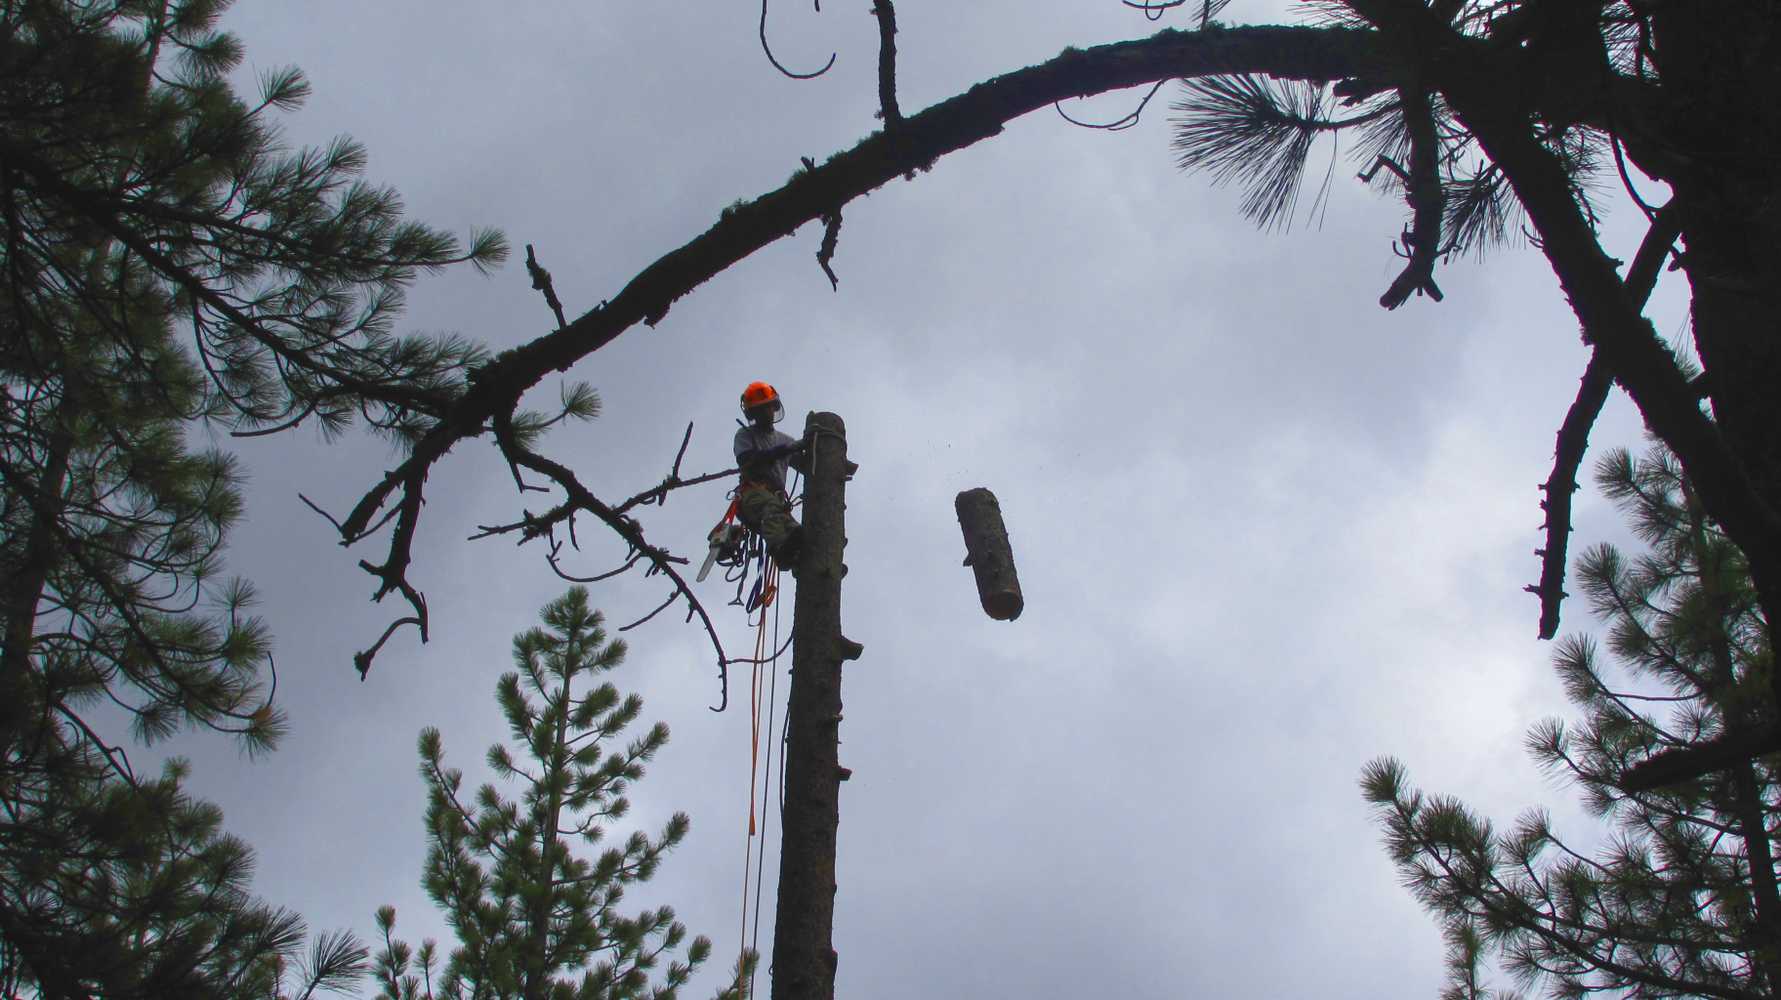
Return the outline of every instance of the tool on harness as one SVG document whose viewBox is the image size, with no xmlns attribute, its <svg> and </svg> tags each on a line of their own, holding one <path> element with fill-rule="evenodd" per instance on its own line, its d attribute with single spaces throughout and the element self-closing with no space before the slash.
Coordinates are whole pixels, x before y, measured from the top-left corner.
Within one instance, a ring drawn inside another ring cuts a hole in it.
<svg viewBox="0 0 1781 1000">
<path fill-rule="evenodd" d="M 733 498 L 725 514 L 708 534 L 708 554 L 696 578 L 700 583 L 706 579 L 714 565 L 721 564 L 727 567 L 734 566 L 742 559 L 746 529 L 737 521 L 738 503 Z"/>
<path fill-rule="evenodd" d="M 724 566 L 724 582 L 736 584 L 735 597 L 728 603 L 743 608 L 748 614 L 772 604 L 777 594 L 777 563 L 760 533 L 743 523 L 740 516 L 740 493 L 748 487 L 744 484 L 731 492 L 725 513 L 708 533 L 708 553 L 696 579 L 703 582 L 715 566 Z M 801 497 L 786 499 L 788 508 L 795 508 L 802 502 Z"/>
<path fill-rule="evenodd" d="M 773 566 L 765 541 L 760 534 L 747 528 L 738 518 L 738 502 L 733 498 L 726 513 L 708 534 L 708 552 L 697 576 L 696 581 L 704 581 L 716 565 L 724 566 L 724 582 L 736 584 L 736 595 L 729 603 L 742 607 L 749 613 L 771 604 L 777 590 L 774 579 Z"/>
</svg>

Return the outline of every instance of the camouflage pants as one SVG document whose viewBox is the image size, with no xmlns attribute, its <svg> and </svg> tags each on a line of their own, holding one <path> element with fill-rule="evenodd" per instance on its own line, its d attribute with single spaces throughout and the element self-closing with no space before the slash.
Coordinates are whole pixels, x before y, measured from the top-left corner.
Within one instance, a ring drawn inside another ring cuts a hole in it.
<svg viewBox="0 0 1781 1000">
<path fill-rule="evenodd" d="M 778 553 L 786 539 L 800 527 L 791 514 L 789 502 L 780 492 L 769 487 L 745 487 L 738 493 L 738 515 L 743 524 L 763 537 L 771 553 Z"/>
</svg>

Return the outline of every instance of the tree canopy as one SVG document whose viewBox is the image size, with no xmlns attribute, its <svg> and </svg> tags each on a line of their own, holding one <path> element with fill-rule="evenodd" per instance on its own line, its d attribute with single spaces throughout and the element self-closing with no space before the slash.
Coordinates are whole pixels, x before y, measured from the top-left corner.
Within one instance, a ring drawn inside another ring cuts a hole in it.
<svg viewBox="0 0 1781 1000">
<path fill-rule="evenodd" d="M 1677 457 L 1705 512 L 1744 553 L 1766 622 L 1781 605 L 1781 462 L 1776 445 L 1776 178 L 1773 44 L 1776 14 L 1761 4 L 1720 8 L 1660 1 L 1553 4 L 1386 0 L 1323 5 L 1331 20 L 1309 28 L 1219 26 L 1205 3 L 1193 29 L 1082 50 L 992 79 L 921 112 L 897 104 L 893 6 L 879 0 L 881 127 L 854 147 L 807 166 L 779 189 L 740 203 L 592 310 L 513 350 L 487 358 L 465 341 L 393 338 L 386 323 L 402 285 L 418 268 L 497 255 L 491 238 L 459 251 L 397 221 L 393 196 L 353 184 L 358 158 L 349 148 L 257 159 L 238 150 L 256 117 L 301 93 L 293 77 L 269 77 L 259 105 L 234 104 L 218 80 L 231 46 L 209 28 L 219 4 L 7 5 L 6 65 L 30 69 L 1 83 L 8 260 L 6 364 L 5 650 L 0 662 L 0 750 L 25 755 L 34 717 L 57 719 L 54 731 L 112 761 L 111 748 L 80 730 L 81 698 L 124 696 L 145 737 L 193 722 L 240 731 L 250 745 L 269 745 L 279 718 L 266 702 L 266 644 L 243 587 L 212 586 L 224 531 L 237 515 L 230 462 L 186 447 L 179 430 L 207 420 L 250 434 L 309 420 L 336 429 L 352 415 L 411 449 L 337 524 L 344 542 L 388 544 L 361 566 L 413 608 L 360 653 L 361 669 L 402 624 L 427 635 L 428 608 L 409 572 L 428 476 L 458 443 L 488 435 L 515 474 L 553 482 L 561 502 L 509 527 L 533 538 L 582 511 L 608 523 L 653 567 L 674 574 L 673 556 L 646 540 L 624 504 L 603 501 L 535 438 L 548 419 L 519 409 L 530 390 L 640 323 L 652 324 L 702 281 L 807 222 L 821 222 L 830 255 L 852 199 L 997 133 L 1013 118 L 1067 97 L 1191 78 L 1180 142 L 1184 166 L 1262 179 L 1244 194 L 1247 210 L 1266 223 L 1297 196 L 1309 136 L 1359 128 L 1371 137 L 1362 172 L 1405 197 L 1404 233 L 1381 235 L 1405 261 L 1382 302 L 1438 295 L 1442 262 L 1516 227 L 1517 212 L 1551 264 L 1596 355 L 1560 435 L 1548 496 L 1542 632 L 1556 628 L 1574 477 L 1603 396 L 1618 383 Z M 1670 189 L 1638 250 L 1602 245 L 1587 183 L 1609 167 L 1636 199 L 1647 176 Z M 1641 315 L 1644 290 L 1667 259 L 1690 280 L 1700 373 L 1689 372 Z M 1684 746 L 1680 777 L 1773 747 L 1774 696 L 1716 742 Z M 563 416 L 591 413 L 592 396 L 575 390 L 560 402 Z M 296 186 L 291 202 L 257 185 L 277 177 Z M 1150 3 L 1159 16 L 1186 5 Z"/>
</svg>

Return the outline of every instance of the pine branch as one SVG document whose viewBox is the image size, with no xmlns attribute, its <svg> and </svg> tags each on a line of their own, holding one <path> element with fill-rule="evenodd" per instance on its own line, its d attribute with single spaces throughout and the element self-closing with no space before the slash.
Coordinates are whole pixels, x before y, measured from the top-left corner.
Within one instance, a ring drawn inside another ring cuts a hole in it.
<svg viewBox="0 0 1781 1000">
<path fill-rule="evenodd" d="M 1245 216 L 1261 226 L 1289 225 L 1311 146 L 1319 134 L 1340 128 L 1347 123 L 1332 121 L 1326 114 L 1324 90 L 1320 83 L 1274 83 L 1254 75 L 1243 74 L 1187 80 L 1187 96 L 1172 106 L 1179 113 L 1172 142 L 1180 168 L 1187 171 L 1206 170 L 1217 185 L 1239 180 L 1246 188 L 1240 208 Z"/>
<path fill-rule="evenodd" d="M 1713 741 L 1674 749 L 1657 754 L 1627 770 L 1622 777 L 1618 787 L 1629 793 L 1647 792 L 1693 780 L 1781 751 L 1781 728 L 1733 731 Z"/>
</svg>

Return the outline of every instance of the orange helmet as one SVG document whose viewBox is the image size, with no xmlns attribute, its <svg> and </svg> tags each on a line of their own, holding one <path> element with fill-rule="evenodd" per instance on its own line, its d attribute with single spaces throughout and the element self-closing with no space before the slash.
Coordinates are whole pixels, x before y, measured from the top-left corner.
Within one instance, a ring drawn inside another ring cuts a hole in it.
<svg viewBox="0 0 1781 1000">
<path fill-rule="evenodd" d="M 772 422 L 777 423 L 783 418 L 784 409 L 777 392 L 771 384 L 763 381 L 753 381 L 745 388 L 740 397 L 740 405 L 746 415 L 762 407 L 771 407 Z"/>
</svg>

